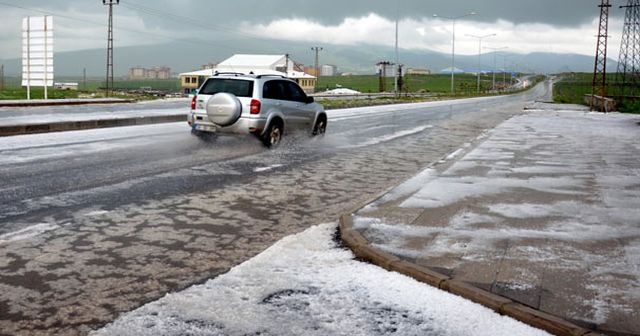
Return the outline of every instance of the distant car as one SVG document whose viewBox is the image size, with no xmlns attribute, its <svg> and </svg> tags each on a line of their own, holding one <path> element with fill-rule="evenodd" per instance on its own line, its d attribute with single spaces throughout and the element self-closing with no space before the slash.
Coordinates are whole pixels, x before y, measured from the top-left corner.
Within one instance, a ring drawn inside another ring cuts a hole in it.
<svg viewBox="0 0 640 336">
<path fill-rule="evenodd" d="M 283 134 L 293 131 L 302 131 L 314 135 L 324 135 L 327 125 L 327 116 L 322 105 L 315 103 L 313 97 L 308 97 L 296 82 L 283 76 L 271 75 L 260 75 L 236 73 L 217 73 L 206 80 L 199 89 L 191 102 L 191 111 L 187 118 L 194 134 L 218 133 L 247 135 L 245 134 L 255 134 L 268 148 L 280 144 Z"/>
</svg>

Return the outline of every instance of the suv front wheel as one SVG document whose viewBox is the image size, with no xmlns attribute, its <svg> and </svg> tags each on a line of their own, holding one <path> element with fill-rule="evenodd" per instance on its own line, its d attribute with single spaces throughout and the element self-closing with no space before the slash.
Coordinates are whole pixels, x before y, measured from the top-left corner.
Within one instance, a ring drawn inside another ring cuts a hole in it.
<svg viewBox="0 0 640 336">
<path fill-rule="evenodd" d="M 269 148 L 277 146 L 281 142 L 283 133 L 283 127 L 280 122 L 274 121 L 269 126 L 267 130 L 264 134 L 261 139 L 264 145 Z"/>
</svg>

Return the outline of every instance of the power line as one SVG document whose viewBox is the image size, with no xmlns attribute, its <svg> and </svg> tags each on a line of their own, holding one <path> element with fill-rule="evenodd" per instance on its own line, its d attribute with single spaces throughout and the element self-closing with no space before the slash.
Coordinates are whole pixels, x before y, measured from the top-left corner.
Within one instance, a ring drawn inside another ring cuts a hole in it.
<svg viewBox="0 0 640 336">
<path fill-rule="evenodd" d="M 236 36 L 242 36 L 247 39 L 263 39 L 265 37 L 240 31 L 209 23 L 210 22 L 198 22 L 192 18 L 186 17 L 139 5 L 132 5 L 124 2 L 119 5 L 121 5 L 147 15 L 151 15 L 184 23 L 191 27 L 193 26 L 216 32 L 224 32 L 233 34 Z M 201 39 L 193 39 L 193 35 L 190 37 L 176 39 L 176 37 L 170 35 L 154 33 L 147 31 L 142 31 L 129 28 L 117 27 L 113 30 L 119 34 L 126 32 L 155 37 L 161 39 L 169 40 L 175 43 L 183 43 L 201 46 L 205 43 L 211 43 L 211 40 Z M 11 7 L 31 12 L 35 12 L 47 15 L 50 15 L 74 21 L 101 27 L 109 27 L 107 25 L 59 13 L 8 3 L 0 0 L 0 6 Z M 231 47 L 224 42 L 237 41 L 237 38 L 219 40 L 215 43 L 222 47 Z M 277 40 L 284 44 L 292 46 L 297 45 L 292 42 L 284 40 Z"/>
<path fill-rule="evenodd" d="M 232 47 L 228 42 L 238 41 L 238 37 L 248 39 L 262 40 L 266 37 L 240 31 L 203 21 L 200 22 L 190 17 L 183 16 L 144 6 L 135 4 L 123 3 L 121 5 L 144 15 L 149 15 L 184 23 L 190 27 L 197 27 L 202 29 L 220 33 L 228 33 L 233 35 L 234 37 L 219 40 L 215 41 L 216 45 L 222 47 Z M 46 15 L 51 15 L 60 18 L 100 27 L 106 27 L 119 34 L 127 32 L 142 35 L 154 37 L 158 39 L 168 40 L 174 43 L 180 43 L 201 46 L 205 43 L 210 44 L 212 39 L 205 39 L 211 36 L 205 36 L 205 38 L 193 38 L 193 34 L 189 37 L 176 39 L 176 36 L 161 34 L 121 27 L 110 27 L 107 25 L 84 19 L 63 14 L 51 11 L 32 8 L 0 1 L 0 6 L 10 7 L 20 9 L 29 12 L 34 12 Z M 273 39 L 271 40 L 277 40 L 284 46 L 299 46 L 292 41 Z M 319 75 L 318 55 L 316 53 L 316 75 Z M 115 3 L 114 0 L 102 0 L 105 5 L 111 2 Z"/>
<path fill-rule="evenodd" d="M 263 36 L 250 33 L 220 25 L 217 25 L 208 21 L 203 21 L 199 22 L 192 17 L 188 17 L 174 14 L 157 9 L 136 4 L 134 5 L 127 3 L 122 3 L 122 5 L 130 9 L 137 11 L 142 14 L 150 15 L 165 19 L 172 20 L 176 22 L 183 23 L 191 27 L 192 26 L 216 32 L 224 32 L 249 39 L 261 40 L 266 38 Z M 285 40 L 278 40 L 280 43 L 291 46 L 297 45 L 292 42 Z M 218 41 L 215 43 L 225 46 L 220 43 L 224 41 Z M 237 39 L 232 39 L 228 41 L 237 41 Z"/>
<path fill-rule="evenodd" d="M 122 3 L 123 6 L 141 13 L 175 21 L 180 23 L 184 23 L 190 26 L 195 26 L 207 30 L 218 32 L 224 32 L 246 37 L 252 39 L 260 39 L 264 37 L 261 36 L 233 29 L 223 26 L 214 24 L 209 22 L 198 22 L 192 17 L 188 17 L 174 14 L 174 13 L 165 12 L 154 8 L 147 7 L 140 5 L 134 5 L 127 3 Z"/>
<path fill-rule="evenodd" d="M 118 27 L 114 30 L 119 33 L 123 32 L 127 32 L 156 37 L 157 38 L 167 39 L 174 42 L 192 44 L 200 46 L 204 43 L 211 42 L 206 40 L 185 38 L 175 39 L 175 36 L 161 34 L 127 28 Z M 55 16 L 57 17 L 101 27 L 108 27 L 108 25 L 103 24 L 92 21 L 70 16 L 50 11 L 43 10 L 17 5 L 5 3 L 0 1 L 0 6 L 3 6 L 15 8 L 31 12 L 35 12 L 47 15 Z"/>
</svg>

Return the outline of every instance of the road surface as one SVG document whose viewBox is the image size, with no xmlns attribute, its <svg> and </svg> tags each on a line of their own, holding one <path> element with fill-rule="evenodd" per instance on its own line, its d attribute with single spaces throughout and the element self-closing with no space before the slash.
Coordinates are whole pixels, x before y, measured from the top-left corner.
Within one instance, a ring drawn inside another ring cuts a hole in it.
<svg viewBox="0 0 640 336">
<path fill-rule="evenodd" d="M 219 137 L 211 141 L 204 141 L 191 135 L 186 123 L 178 123 L 8 137 L 0 139 L 0 316 L 0 334 L 83 334 L 114 319 L 121 313 L 172 292 L 217 276 L 262 251 L 281 238 L 316 224 L 336 221 L 339 214 L 352 209 L 449 154 L 511 116 L 520 113 L 527 102 L 550 98 L 550 83 L 545 83 L 526 93 L 502 97 L 329 111 L 328 132 L 324 138 L 290 137 L 276 150 L 266 150 L 253 138 Z"/>
</svg>

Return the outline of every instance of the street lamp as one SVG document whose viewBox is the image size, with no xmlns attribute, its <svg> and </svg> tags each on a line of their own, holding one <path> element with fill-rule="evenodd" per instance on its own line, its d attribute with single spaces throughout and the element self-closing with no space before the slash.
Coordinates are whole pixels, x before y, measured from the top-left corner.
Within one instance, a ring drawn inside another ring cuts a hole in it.
<svg viewBox="0 0 640 336">
<path fill-rule="evenodd" d="M 506 85 L 506 69 L 507 71 L 506 65 L 506 61 L 509 56 L 509 55 L 504 54 L 500 55 L 503 57 L 503 85 Z"/>
<path fill-rule="evenodd" d="M 485 49 L 493 50 L 494 56 L 493 54 L 494 62 L 493 76 L 492 83 L 492 89 L 495 90 L 495 73 L 497 69 L 497 65 L 496 60 L 497 51 L 503 50 L 509 48 L 506 46 L 502 47 L 485 47 Z"/>
<path fill-rule="evenodd" d="M 467 16 L 476 15 L 476 13 L 475 12 L 471 12 L 466 14 L 454 17 L 441 16 L 437 14 L 432 15 L 435 18 L 442 18 L 447 19 L 452 21 L 452 55 L 451 78 L 451 92 L 453 95 L 455 91 L 454 88 L 454 80 L 455 58 L 455 24 L 457 20 Z"/>
<path fill-rule="evenodd" d="M 478 64 L 477 77 L 477 89 L 478 95 L 480 92 L 480 79 L 481 63 L 482 43 L 482 39 L 489 37 L 496 36 L 495 32 L 494 34 L 490 34 L 481 36 L 466 34 L 466 36 L 477 38 L 479 42 Z"/>
</svg>

